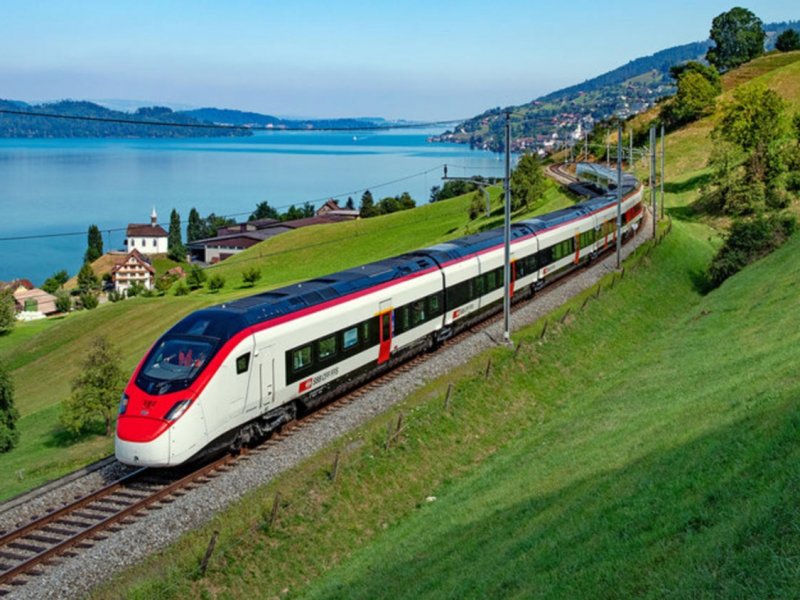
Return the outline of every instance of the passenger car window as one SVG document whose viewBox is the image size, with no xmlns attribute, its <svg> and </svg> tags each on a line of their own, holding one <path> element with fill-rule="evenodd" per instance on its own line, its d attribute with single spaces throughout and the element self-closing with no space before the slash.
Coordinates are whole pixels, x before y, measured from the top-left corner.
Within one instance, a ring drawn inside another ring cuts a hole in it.
<svg viewBox="0 0 800 600">
<path fill-rule="evenodd" d="M 250 353 L 246 353 L 236 359 L 236 366 L 237 374 L 241 374 L 247 371 L 249 367 L 250 357 Z"/>
<path fill-rule="evenodd" d="M 358 344 L 358 327 L 353 327 L 348 329 L 343 332 L 343 349 L 347 350 L 348 349 Z"/>
<path fill-rule="evenodd" d="M 296 371 L 302 369 L 312 363 L 311 357 L 312 359 L 311 345 L 294 350 L 292 354 L 292 368 Z"/>
<path fill-rule="evenodd" d="M 326 338 L 322 339 L 318 341 L 318 355 L 320 360 L 328 358 L 336 354 L 336 337 L 337 336 L 333 335 Z"/>
</svg>

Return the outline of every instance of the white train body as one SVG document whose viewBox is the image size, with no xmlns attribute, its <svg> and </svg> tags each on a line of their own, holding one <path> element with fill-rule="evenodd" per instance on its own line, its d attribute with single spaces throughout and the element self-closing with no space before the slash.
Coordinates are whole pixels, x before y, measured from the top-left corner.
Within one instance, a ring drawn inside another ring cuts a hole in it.
<svg viewBox="0 0 800 600">
<path fill-rule="evenodd" d="M 307 410 L 449 336 L 500 306 L 503 293 L 503 257 L 502 230 L 494 230 L 310 281 L 195 312 L 182 320 L 156 342 L 137 368 L 127 386 L 120 409 L 115 446 L 117 457 L 122 463 L 160 467 L 180 464 L 208 450 L 244 442 L 293 418 L 298 410 Z M 580 263 L 587 261 L 615 242 L 617 206 L 613 197 L 607 196 L 512 225 L 511 261 L 512 295 L 538 288 Z M 623 207 L 623 236 L 637 226 L 641 218 L 642 190 L 635 182 L 627 187 Z"/>
</svg>

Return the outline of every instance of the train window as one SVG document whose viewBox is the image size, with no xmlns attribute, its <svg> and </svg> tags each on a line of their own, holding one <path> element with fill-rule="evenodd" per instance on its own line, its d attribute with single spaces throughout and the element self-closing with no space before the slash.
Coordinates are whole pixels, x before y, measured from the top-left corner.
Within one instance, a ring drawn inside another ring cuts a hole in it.
<svg viewBox="0 0 800 600">
<path fill-rule="evenodd" d="M 442 293 L 437 293 L 432 295 L 427 298 L 428 304 L 428 311 L 431 318 L 433 318 L 442 314 Z"/>
<path fill-rule="evenodd" d="M 327 359 L 335 355 L 337 346 L 336 343 L 336 334 L 317 341 L 318 357 L 321 360 Z"/>
<path fill-rule="evenodd" d="M 237 374 L 241 374 L 247 371 L 249 367 L 250 357 L 250 353 L 246 353 L 236 359 L 236 368 Z"/>
<path fill-rule="evenodd" d="M 298 371 L 310 365 L 312 361 L 312 350 L 310 345 L 293 350 L 292 353 L 292 370 Z"/>
<path fill-rule="evenodd" d="M 413 302 L 410 307 L 412 327 L 415 327 L 425 322 L 426 318 L 425 303 L 424 299 Z"/>
<path fill-rule="evenodd" d="M 358 337 L 358 327 L 353 327 L 349 329 L 343 331 L 343 349 L 347 350 L 357 345 L 359 340 Z"/>
<path fill-rule="evenodd" d="M 395 334 L 399 334 L 407 331 L 412 328 L 410 307 L 406 305 L 395 310 Z"/>
<path fill-rule="evenodd" d="M 377 318 L 377 317 L 365 321 L 360 324 L 362 342 L 368 347 L 372 346 L 378 343 Z"/>
</svg>

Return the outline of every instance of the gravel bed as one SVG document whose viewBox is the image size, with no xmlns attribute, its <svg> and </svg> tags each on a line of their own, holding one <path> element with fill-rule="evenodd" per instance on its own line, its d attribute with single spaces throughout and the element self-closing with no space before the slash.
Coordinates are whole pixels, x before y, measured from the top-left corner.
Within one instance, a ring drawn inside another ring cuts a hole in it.
<svg viewBox="0 0 800 600">
<path fill-rule="evenodd" d="M 49 567 L 43 575 L 29 578 L 27 585 L 14 589 L 8 598 L 82 598 L 118 572 L 175 541 L 180 535 L 203 525 L 221 510 L 254 488 L 264 484 L 324 448 L 333 441 L 358 427 L 402 400 L 413 390 L 445 374 L 481 352 L 496 345 L 495 340 L 502 340 L 502 319 L 484 329 L 434 353 L 423 364 L 328 414 L 322 419 L 293 432 L 291 436 L 259 453 L 194 491 L 159 509 L 150 511 L 147 515 L 81 553 L 76 559 L 65 559 L 60 564 Z M 512 315 L 512 328 L 518 328 L 545 315 L 579 292 L 591 286 L 615 268 L 615 256 L 613 252 L 590 269 L 586 269 L 555 287 L 538 292 L 536 300 L 518 308 Z M 623 247 L 623 258 L 650 237 L 652 229 L 643 221 L 638 236 Z"/>
</svg>

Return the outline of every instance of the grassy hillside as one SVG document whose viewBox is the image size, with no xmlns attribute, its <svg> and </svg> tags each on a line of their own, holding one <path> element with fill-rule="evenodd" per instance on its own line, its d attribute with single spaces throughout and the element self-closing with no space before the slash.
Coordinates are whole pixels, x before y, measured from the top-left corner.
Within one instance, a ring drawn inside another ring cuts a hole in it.
<svg viewBox="0 0 800 600">
<path fill-rule="evenodd" d="M 484 380 L 485 356 L 414 394 L 401 406 L 407 427 L 397 447 L 387 453 L 383 448 L 386 426 L 397 414 L 380 419 L 261 491 L 116 582 L 98 596 L 143 598 L 214 597 L 406 598 L 567 597 L 790 597 L 797 588 L 800 519 L 794 505 L 800 486 L 800 421 L 798 363 L 800 356 L 800 313 L 792 304 L 798 294 L 800 235 L 771 257 L 748 268 L 705 298 L 697 290 L 697 278 L 713 252 L 705 226 L 677 222 L 670 237 L 619 283 L 561 326 L 551 324 L 543 341 L 540 323 L 514 336 L 524 347 L 515 360 L 508 350 L 494 350 L 492 375 Z M 208 574 L 200 579 L 195 571 L 213 529 L 223 532 Z M 265 525 L 275 490 L 283 497 L 278 523 L 270 529 Z M 326 477 L 336 448 L 342 451 L 342 468 L 335 484 Z M 442 412 L 442 401 L 448 381 L 457 383 L 451 412 Z"/>
<path fill-rule="evenodd" d="M 11 369 L 16 389 L 16 404 L 22 415 L 19 425 L 22 435 L 20 447 L 0 456 L 0 471 L 19 475 L 0 479 L 0 500 L 27 489 L 110 453 L 113 442 L 94 433 L 76 439 L 66 434 L 58 425 L 59 403 L 70 393 L 70 382 L 80 370 L 80 363 L 96 334 L 106 335 L 120 347 L 126 370 L 132 370 L 152 342 L 172 324 L 193 310 L 230 299 L 368 262 L 458 236 L 466 232 L 498 224 L 499 214 L 470 222 L 467 215 L 470 195 L 404 212 L 362 221 L 306 228 L 291 232 L 256 246 L 211 269 L 226 278 L 226 286 L 220 293 L 196 292 L 186 297 L 136 298 L 53 320 L 19 324 L 11 334 L 0 338 L 0 359 Z M 533 212 L 545 212 L 570 204 L 571 200 L 551 183 L 546 196 Z M 261 267 L 262 279 L 255 288 L 243 288 L 241 271 L 254 265 Z M 499 210 L 500 188 L 492 191 L 496 214 Z"/>
</svg>

